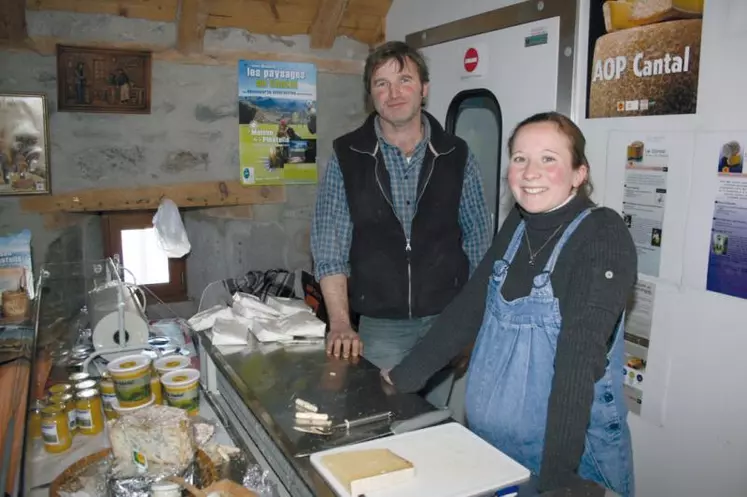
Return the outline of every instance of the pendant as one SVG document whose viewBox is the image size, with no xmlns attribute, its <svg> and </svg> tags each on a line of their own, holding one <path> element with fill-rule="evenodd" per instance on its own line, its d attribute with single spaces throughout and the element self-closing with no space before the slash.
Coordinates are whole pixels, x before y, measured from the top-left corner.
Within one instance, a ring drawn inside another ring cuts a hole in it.
<svg viewBox="0 0 747 497">
<path fill-rule="evenodd" d="M 530 256 L 529 259 L 529 264 L 530 266 L 534 266 L 534 257 Z"/>
</svg>

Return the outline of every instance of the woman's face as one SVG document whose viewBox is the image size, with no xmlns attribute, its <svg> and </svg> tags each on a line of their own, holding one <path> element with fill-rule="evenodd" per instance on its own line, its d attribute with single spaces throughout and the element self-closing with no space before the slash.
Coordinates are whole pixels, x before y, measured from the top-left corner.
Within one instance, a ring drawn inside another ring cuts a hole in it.
<svg viewBox="0 0 747 497">
<path fill-rule="evenodd" d="M 522 208 L 531 213 L 547 212 L 564 203 L 574 189 L 579 187 L 585 180 L 588 168 L 584 165 L 577 169 L 573 169 L 571 145 L 568 139 L 558 128 L 557 124 L 550 122 L 528 124 L 518 131 L 514 141 L 510 162 L 508 176 L 509 185 L 515 199 Z"/>
</svg>

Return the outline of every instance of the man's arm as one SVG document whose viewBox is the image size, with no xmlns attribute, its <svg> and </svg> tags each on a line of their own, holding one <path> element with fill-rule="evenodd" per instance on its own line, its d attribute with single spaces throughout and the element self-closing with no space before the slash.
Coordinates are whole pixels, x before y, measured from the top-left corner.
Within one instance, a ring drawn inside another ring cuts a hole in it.
<svg viewBox="0 0 747 497">
<path fill-rule="evenodd" d="M 479 165 L 474 155 L 470 150 L 465 170 L 459 212 L 459 220 L 463 236 L 462 247 L 470 262 L 470 274 L 472 274 L 489 247 L 491 239 L 491 221 L 490 212 L 486 203 Z"/>
<path fill-rule="evenodd" d="M 318 191 L 311 232 L 311 246 L 315 267 L 315 275 L 320 284 L 330 322 L 330 332 L 327 338 L 327 351 L 337 356 L 341 354 L 346 357 L 351 353 L 356 356 L 363 351 L 357 334 L 351 328 L 349 316 L 349 304 L 347 294 L 347 280 L 349 273 L 349 253 L 352 236 L 352 227 L 341 170 L 337 159 L 334 154 L 329 160 L 323 180 Z"/>
</svg>

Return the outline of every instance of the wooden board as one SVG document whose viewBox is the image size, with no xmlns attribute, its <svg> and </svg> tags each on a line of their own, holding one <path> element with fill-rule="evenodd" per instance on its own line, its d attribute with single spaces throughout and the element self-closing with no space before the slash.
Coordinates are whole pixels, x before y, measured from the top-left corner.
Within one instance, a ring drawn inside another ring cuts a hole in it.
<svg viewBox="0 0 747 497">
<path fill-rule="evenodd" d="M 222 65 L 235 66 L 239 60 L 260 60 L 314 63 L 319 72 L 339 74 L 359 75 L 363 73 L 364 61 L 352 59 L 335 59 L 320 57 L 299 51 L 289 52 L 274 52 L 241 50 L 185 54 L 172 47 L 139 43 L 126 43 L 82 42 L 78 40 L 67 40 L 45 37 L 35 37 L 21 43 L 11 43 L 0 40 L 0 49 L 27 51 L 32 51 L 41 55 L 56 55 L 56 44 L 74 46 L 79 45 L 106 48 L 114 48 L 152 51 L 153 60 L 185 64 L 210 65 Z"/>
<path fill-rule="evenodd" d="M 26 197 L 20 199 L 21 210 L 42 213 L 59 212 L 95 212 L 157 209 L 163 196 L 169 198 L 180 207 L 205 207 L 281 203 L 285 201 L 285 188 L 281 186 L 243 186 L 237 181 L 191 183 L 125 188 L 93 189 L 59 195 Z"/>
</svg>

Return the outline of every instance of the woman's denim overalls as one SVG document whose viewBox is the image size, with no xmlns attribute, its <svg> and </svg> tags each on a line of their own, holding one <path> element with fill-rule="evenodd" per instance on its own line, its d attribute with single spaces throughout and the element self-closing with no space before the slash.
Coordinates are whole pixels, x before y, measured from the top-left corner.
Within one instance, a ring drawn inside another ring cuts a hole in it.
<svg viewBox="0 0 747 497">
<path fill-rule="evenodd" d="M 553 251 L 542 273 L 536 276 L 529 296 L 507 302 L 500 293 L 509 268 L 520 246 L 525 228 L 523 220 L 518 226 L 503 259 L 496 262 L 490 279 L 484 320 L 479 333 L 469 368 L 465 404 L 467 419 L 471 430 L 538 476 L 542 458 L 549 397 L 552 383 L 557 342 L 562 320 L 558 301 L 554 296 L 550 277 L 563 247 L 578 226 L 592 210 L 588 209 L 578 215 L 564 232 Z M 634 488 L 631 441 L 627 420 L 627 409 L 623 394 L 623 319 L 621 319 L 610 350 L 604 376 L 595 384 L 593 404 L 585 441 L 585 449 L 577 472 L 582 478 L 594 481 L 625 497 L 634 497 Z"/>
</svg>

